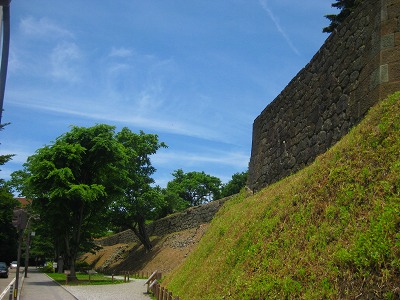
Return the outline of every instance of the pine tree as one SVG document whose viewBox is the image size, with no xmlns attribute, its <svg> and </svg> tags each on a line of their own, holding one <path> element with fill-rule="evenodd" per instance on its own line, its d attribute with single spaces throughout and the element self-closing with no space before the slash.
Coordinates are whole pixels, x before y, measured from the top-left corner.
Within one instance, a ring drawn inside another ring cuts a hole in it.
<svg viewBox="0 0 400 300">
<path fill-rule="evenodd" d="M 341 10 L 339 14 L 329 14 L 324 16 L 331 22 L 329 26 L 323 28 L 323 32 L 325 32 L 329 33 L 334 31 L 351 13 L 363 0 L 336 0 L 336 3 L 333 3 L 331 6 Z"/>
</svg>

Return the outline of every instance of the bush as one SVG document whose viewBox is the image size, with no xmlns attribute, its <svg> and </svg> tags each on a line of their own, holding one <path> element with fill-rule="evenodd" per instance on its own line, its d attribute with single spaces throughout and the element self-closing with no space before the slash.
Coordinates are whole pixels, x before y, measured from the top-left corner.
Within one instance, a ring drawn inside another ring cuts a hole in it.
<svg viewBox="0 0 400 300">
<path fill-rule="evenodd" d="M 40 270 L 45 273 L 54 273 L 53 263 L 51 262 L 47 262 Z"/>
</svg>

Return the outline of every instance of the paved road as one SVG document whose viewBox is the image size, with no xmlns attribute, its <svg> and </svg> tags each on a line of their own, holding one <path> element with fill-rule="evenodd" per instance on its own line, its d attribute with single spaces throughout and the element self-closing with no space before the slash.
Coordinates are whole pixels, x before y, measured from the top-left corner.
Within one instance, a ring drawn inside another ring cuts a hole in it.
<svg viewBox="0 0 400 300">
<path fill-rule="evenodd" d="M 4 300 L 9 299 L 9 286 L 12 281 L 13 285 L 15 281 L 16 270 L 15 268 L 13 269 L 9 269 L 9 277 L 7 278 L 0 278 L 0 300 Z M 23 273 L 23 268 L 21 268 L 20 271 L 20 280 Z"/>
<path fill-rule="evenodd" d="M 11 273 L 10 271 L 8 278 L 0 278 L 0 293 L 4 290 L 13 279 L 15 277 L 15 273 Z"/>
</svg>

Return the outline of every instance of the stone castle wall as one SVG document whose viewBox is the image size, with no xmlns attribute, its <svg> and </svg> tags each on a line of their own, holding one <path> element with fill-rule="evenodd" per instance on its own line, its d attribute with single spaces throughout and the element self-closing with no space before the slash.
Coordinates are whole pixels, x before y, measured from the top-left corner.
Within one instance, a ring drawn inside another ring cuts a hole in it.
<svg viewBox="0 0 400 300">
<path fill-rule="evenodd" d="M 161 236 L 180 231 L 197 227 L 202 224 L 209 223 L 225 201 L 231 197 L 227 197 L 222 199 L 213 201 L 206 204 L 190 208 L 182 212 L 176 213 L 156 221 L 147 225 L 147 231 L 150 236 Z M 109 246 L 119 244 L 127 244 L 133 242 L 140 242 L 132 230 L 126 230 L 119 233 L 108 237 L 97 240 L 96 243 L 103 246 Z"/>
<path fill-rule="evenodd" d="M 272 101 L 254 121 L 252 151 L 249 167 L 248 187 L 254 192 L 280 179 L 297 171 L 312 162 L 316 157 L 334 144 L 361 120 L 371 106 L 388 95 L 400 89 L 400 0 L 364 0 L 363 4 L 358 7 L 335 32 L 330 35 L 324 44 L 311 60 L 291 81 L 276 99 Z"/>
</svg>

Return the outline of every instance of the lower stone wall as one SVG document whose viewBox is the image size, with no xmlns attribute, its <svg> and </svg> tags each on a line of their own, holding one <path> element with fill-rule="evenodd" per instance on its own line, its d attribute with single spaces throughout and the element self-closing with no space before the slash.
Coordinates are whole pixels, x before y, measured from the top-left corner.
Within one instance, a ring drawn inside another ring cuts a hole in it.
<svg viewBox="0 0 400 300">
<path fill-rule="evenodd" d="M 213 201 L 206 204 L 190 208 L 182 212 L 176 213 L 156 221 L 147 225 L 147 231 L 150 236 L 163 236 L 168 234 L 185 230 L 197 227 L 202 224 L 211 222 L 214 216 L 224 203 L 226 201 L 232 197 L 227 197 L 222 199 Z M 135 234 L 130 230 L 126 230 L 117 234 L 97 240 L 96 243 L 102 246 L 110 246 L 118 244 L 125 244 L 139 241 Z"/>
</svg>

